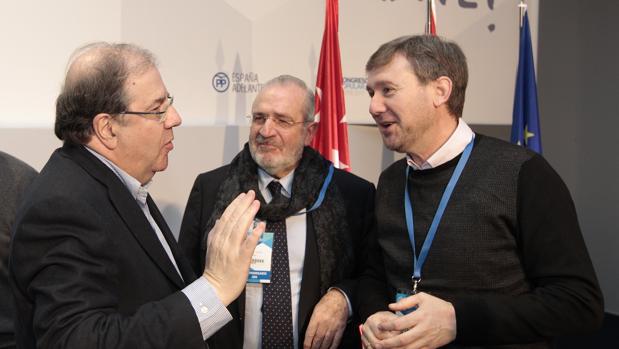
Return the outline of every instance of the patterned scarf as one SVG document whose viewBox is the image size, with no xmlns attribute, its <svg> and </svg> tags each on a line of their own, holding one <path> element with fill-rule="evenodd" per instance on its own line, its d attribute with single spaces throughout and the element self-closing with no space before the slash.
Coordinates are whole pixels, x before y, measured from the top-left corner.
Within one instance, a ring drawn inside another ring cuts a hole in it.
<svg viewBox="0 0 619 349">
<path fill-rule="evenodd" d="M 210 231 L 227 206 L 239 193 L 254 189 L 257 198 L 262 204 L 256 218 L 263 220 L 281 220 L 293 215 L 303 209 L 308 209 L 316 201 L 331 163 L 310 147 L 304 148 L 301 160 L 295 171 L 292 186 L 292 196 L 286 205 L 266 205 L 258 187 L 258 166 L 251 156 L 247 142 L 243 150 L 232 160 L 228 175 L 220 187 L 211 217 L 206 227 L 206 231 Z M 314 227 L 320 262 L 320 269 L 321 293 L 325 293 L 329 287 L 350 273 L 354 264 L 354 257 L 350 251 L 352 244 L 346 218 L 346 206 L 336 185 L 333 180 L 327 190 L 325 198 L 321 206 L 307 215 Z M 202 248 L 206 247 L 205 239 Z"/>
</svg>

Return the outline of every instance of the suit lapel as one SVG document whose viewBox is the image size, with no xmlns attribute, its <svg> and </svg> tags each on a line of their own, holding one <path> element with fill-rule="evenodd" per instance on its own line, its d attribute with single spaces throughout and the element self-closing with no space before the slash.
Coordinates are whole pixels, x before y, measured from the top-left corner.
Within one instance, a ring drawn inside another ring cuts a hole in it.
<svg viewBox="0 0 619 349">
<path fill-rule="evenodd" d="M 311 215 L 306 215 L 306 231 L 307 231 L 304 263 L 301 284 L 300 296 L 298 314 L 298 321 L 299 343 L 303 343 L 305 331 L 314 308 L 320 298 L 320 269 L 318 253 L 317 249 L 316 236 Z"/>
<path fill-rule="evenodd" d="M 186 285 L 192 282 L 196 279 L 196 274 L 183 254 L 179 250 L 177 241 L 175 239 L 164 218 L 150 195 L 147 195 L 147 202 L 149 210 L 152 216 L 162 232 L 171 250 Z"/>
<path fill-rule="evenodd" d="M 110 200 L 121 218 L 125 222 L 127 229 L 131 232 L 142 247 L 168 279 L 172 282 L 180 289 L 185 286 L 173 265 L 147 219 L 135 200 L 126 187 L 116 175 L 103 163 L 82 146 L 64 146 L 63 150 L 77 163 L 88 172 L 91 176 L 99 181 L 107 187 Z"/>
</svg>

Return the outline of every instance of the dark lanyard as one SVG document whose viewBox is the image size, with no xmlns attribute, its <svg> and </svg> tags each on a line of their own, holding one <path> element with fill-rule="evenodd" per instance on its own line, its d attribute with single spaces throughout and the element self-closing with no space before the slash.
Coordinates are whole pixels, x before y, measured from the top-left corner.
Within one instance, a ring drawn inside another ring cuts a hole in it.
<svg viewBox="0 0 619 349">
<path fill-rule="evenodd" d="M 312 206 L 312 207 L 304 211 L 298 212 L 292 216 L 296 216 L 308 213 L 318 208 L 322 203 L 324 199 L 329 185 L 332 179 L 333 174 L 334 172 L 334 168 L 333 164 L 330 164 L 330 165 L 327 176 L 326 177 L 321 188 L 319 195 L 317 199 Z"/>
<path fill-rule="evenodd" d="M 414 232 L 413 211 L 409 191 L 409 183 L 408 179 L 410 166 L 406 166 L 406 175 L 405 196 L 404 200 L 406 220 L 409 238 L 412 247 L 413 253 L 414 264 L 412 280 L 413 284 L 413 291 L 416 292 L 417 286 L 421 279 L 421 271 L 429 251 L 446 207 L 451 195 L 468 160 L 473 147 L 474 139 L 473 137 L 465 148 L 459 161 L 445 189 L 430 227 L 423 244 L 419 258 L 417 257 Z"/>
</svg>

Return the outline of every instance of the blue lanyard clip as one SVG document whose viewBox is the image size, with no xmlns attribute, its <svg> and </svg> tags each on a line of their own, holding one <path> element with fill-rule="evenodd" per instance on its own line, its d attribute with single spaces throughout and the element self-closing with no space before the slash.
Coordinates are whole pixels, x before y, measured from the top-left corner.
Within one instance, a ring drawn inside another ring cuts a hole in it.
<svg viewBox="0 0 619 349">
<path fill-rule="evenodd" d="M 418 284 L 420 283 L 421 279 L 421 278 L 412 277 L 413 294 L 416 294 L 417 292 Z"/>
</svg>

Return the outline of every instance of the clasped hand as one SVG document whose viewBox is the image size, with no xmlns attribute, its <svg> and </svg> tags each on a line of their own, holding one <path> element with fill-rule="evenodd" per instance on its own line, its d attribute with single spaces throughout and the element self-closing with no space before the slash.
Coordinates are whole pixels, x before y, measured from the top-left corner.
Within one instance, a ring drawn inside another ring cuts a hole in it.
<svg viewBox="0 0 619 349">
<path fill-rule="evenodd" d="M 456 338 L 456 323 L 455 310 L 452 304 L 434 296 L 422 292 L 389 305 L 391 311 L 401 311 L 418 306 L 416 310 L 404 316 L 399 316 L 391 312 L 385 311 L 374 314 L 368 318 L 362 328 L 363 335 L 362 340 L 364 348 L 405 348 L 409 349 L 426 348 L 436 348 L 448 344 Z"/>
</svg>

